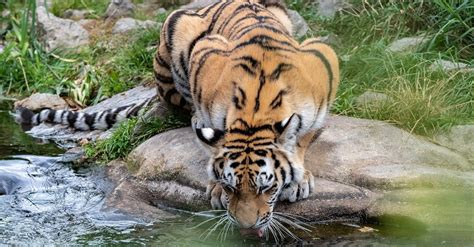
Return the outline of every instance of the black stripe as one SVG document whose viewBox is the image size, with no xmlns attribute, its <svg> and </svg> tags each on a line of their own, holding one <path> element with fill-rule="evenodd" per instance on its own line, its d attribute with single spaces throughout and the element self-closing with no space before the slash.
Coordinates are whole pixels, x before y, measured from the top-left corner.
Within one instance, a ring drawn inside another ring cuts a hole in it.
<svg viewBox="0 0 474 247">
<path fill-rule="evenodd" d="M 53 109 L 49 109 L 49 113 L 47 117 L 48 118 L 47 120 L 52 123 L 54 123 L 54 120 L 56 111 Z"/>
<path fill-rule="evenodd" d="M 249 55 L 245 56 L 242 56 L 237 58 L 233 58 L 234 61 L 243 60 L 249 62 L 251 64 L 252 68 L 256 69 L 256 68 L 260 66 L 260 62 L 256 60 L 256 59 Z"/>
<path fill-rule="evenodd" d="M 285 90 L 281 90 L 277 95 L 272 101 L 270 104 L 270 106 L 273 110 L 274 109 L 281 106 L 282 104 L 282 100 L 283 96 L 287 94 L 288 92 Z"/>
<path fill-rule="evenodd" d="M 226 0 L 226 2 L 224 3 L 217 9 L 212 18 L 211 23 L 208 28 L 208 31 L 206 32 L 211 33 L 213 31 L 214 27 L 219 19 L 223 11 L 226 7 L 232 3 L 234 2 L 232 1 Z"/>
<path fill-rule="evenodd" d="M 330 101 L 332 92 L 333 82 L 333 74 L 332 69 L 329 62 L 325 56 L 319 51 L 317 50 L 312 49 L 310 50 L 301 50 L 306 53 L 310 53 L 317 57 L 321 60 L 325 67 L 327 71 L 329 79 L 329 87 L 327 101 L 327 105 L 329 106 Z"/>
<path fill-rule="evenodd" d="M 258 89 L 256 99 L 255 97 L 255 101 L 254 112 L 257 113 L 260 107 L 260 97 L 261 91 L 265 83 L 265 73 L 262 69 L 261 71 L 259 81 L 260 84 Z"/>
<path fill-rule="evenodd" d="M 116 118 L 117 114 L 111 112 L 107 114 L 105 118 L 105 121 L 109 129 L 110 128 L 116 123 Z"/>
<path fill-rule="evenodd" d="M 184 73 L 185 82 L 186 81 L 188 81 L 188 66 L 185 60 L 184 54 L 183 50 L 180 54 L 179 59 L 180 65 Z"/>
<path fill-rule="evenodd" d="M 68 112 L 67 118 L 69 125 L 69 126 L 74 127 L 75 125 L 75 123 L 77 119 L 77 115 L 79 115 L 75 112 Z"/>
<path fill-rule="evenodd" d="M 174 94 L 178 94 L 177 90 L 175 88 L 171 88 L 171 89 L 167 91 L 164 97 L 165 101 L 170 102 L 168 103 L 173 103 L 171 102 L 171 98 Z"/>
<path fill-rule="evenodd" d="M 233 68 L 241 68 L 248 74 L 249 74 L 254 77 L 256 76 L 256 73 L 245 64 L 241 63 L 238 64 L 233 66 L 235 67 Z"/>
<path fill-rule="evenodd" d="M 165 62 L 161 56 L 160 57 L 159 50 L 155 55 L 155 59 L 156 63 L 162 67 L 166 68 L 166 69 L 170 70 L 170 65 L 166 62 Z"/>
<path fill-rule="evenodd" d="M 259 146 L 267 146 L 275 144 L 272 142 L 263 142 L 261 143 L 256 143 L 252 145 L 256 147 Z"/>
<path fill-rule="evenodd" d="M 188 60 L 191 56 L 191 53 L 195 46 L 198 40 L 202 39 L 207 33 L 208 32 L 204 31 L 194 39 L 192 41 L 190 44 L 188 52 Z"/>
<path fill-rule="evenodd" d="M 160 83 L 165 84 L 173 84 L 173 78 L 168 76 L 165 76 L 160 74 L 156 71 L 154 71 L 154 75 L 156 80 Z"/>
<path fill-rule="evenodd" d="M 84 118 L 85 116 L 85 122 L 89 127 L 90 130 L 94 130 L 95 129 L 94 126 L 94 120 L 97 114 L 97 112 L 95 112 L 92 114 L 85 113 Z"/>
<path fill-rule="evenodd" d="M 270 78 L 271 81 L 274 81 L 279 79 L 281 73 L 284 72 L 291 70 L 294 66 L 290 64 L 284 63 L 280 63 L 275 70 L 271 73 Z"/>
<path fill-rule="evenodd" d="M 286 172 L 283 167 L 280 168 L 280 172 L 282 179 L 282 183 L 286 185 L 287 184 L 286 181 Z"/>
<path fill-rule="evenodd" d="M 263 29 L 267 31 L 281 35 L 287 38 L 291 38 L 290 37 L 286 32 L 281 31 L 281 30 L 276 28 L 269 23 L 269 24 L 253 24 L 245 27 L 237 31 L 236 32 L 235 34 L 231 35 L 230 39 L 235 39 L 237 40 L 241 38 L 248 33 L 254 30 L 259 29 Z"/>
</svg>

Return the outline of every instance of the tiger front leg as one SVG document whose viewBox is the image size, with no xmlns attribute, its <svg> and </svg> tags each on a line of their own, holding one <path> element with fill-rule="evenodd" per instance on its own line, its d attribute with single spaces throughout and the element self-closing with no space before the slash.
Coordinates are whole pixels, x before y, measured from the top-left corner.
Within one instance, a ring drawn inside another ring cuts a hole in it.
<svg viewBox="0 0 474 247">
<path fill-rule="evenodd" d="M 211 206 L 213 210 L 218 210 L 225 209 L 227 208 L 228 198 L 226 193 L 220 184 L 221 183 L 213 182 L 215 181 L 210 181 L 207 186 L 206 193 L 208 198 L 211 202 Z"/>
<path fill-rule="evenodd" d="M 299 181 L 293 181 L 282 189 L 282 191 L 279 197 L 280 202 L 281 201 L 285 201 L 287 200 L 291 202 L 308 198 L 311 193 L 313 192 L 314 188 L 314 177 L 311 172 L 312 171 L 306 170 L 305 169 L 303 176 L 303 178 Z"/>
</svg>

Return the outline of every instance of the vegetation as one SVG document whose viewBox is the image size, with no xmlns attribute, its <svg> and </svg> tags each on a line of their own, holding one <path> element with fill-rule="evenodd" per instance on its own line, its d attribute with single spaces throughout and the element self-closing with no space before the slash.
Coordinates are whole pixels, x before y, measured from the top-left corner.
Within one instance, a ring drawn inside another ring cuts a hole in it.
<svg viewBox="0 0 474 247">
<path fill-rule="evenodd" d="M 163 119 L 144 120 L 139 127 L 138 125 L 140 122 L 138 118 L 134 118 L 122 123 L 113 133 L 111 137 L 107 139 L 93 143 L 87 144 L 85 147 L 85 152 L 87 157 L 96 161 L 107 162 L 119 158 L 124 158 L 137 146 L 154 135 L 172 129 L 182 127 L 188 125 L 188 119 L 175 115 L 170 115 Z"/>
<path fill-rule="evenodd" d="M 330 34 L 336 36 L 334 45 L 341 59 L 341 85 L 333 110 L 337 114 L 388 121 L 415 133 L 429 136 L 452 125 L 473 122 L 474 118 L 474 73 L 433 71 L 428 67 L 437 59 L 463 62 L 474 66 L 474 20 L 472 16 L 474 5 L 472 1 L 439 0 L 429 1 L 418 0 L 402 1 L 352 1 L 352 7 L 341 12 L 331 19 L 326 19 L 316 15 L 312 1 L 296 0 L 288 2 L 289 6 L 299 11 L 308 22 L 312 29 L 307 36 L 324 36 Z M 414 52 L 397 54 L 386 50 L 389 43 L 399 38 L 420 35 L 430 39 L 427 45 Z M 365 107 L 357 107 L 354 100 L 367 90 L 388 94 L 391 98 L 384 105 L 369 105 Z"/>
</svg>

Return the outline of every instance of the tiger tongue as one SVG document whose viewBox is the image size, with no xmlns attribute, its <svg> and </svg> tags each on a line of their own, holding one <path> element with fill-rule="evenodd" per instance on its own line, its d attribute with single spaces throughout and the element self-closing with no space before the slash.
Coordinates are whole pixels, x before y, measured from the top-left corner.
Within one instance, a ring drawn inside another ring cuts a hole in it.
<svg viewBox="0 0 474 247">
<path fill-rule="evenodd" d="M 241 229 L 240 230 L 241 235 L 256 235 L 261 238 L 262 237 L 264 232 L 262 228 L 256 229 L 246 228 L 244 229 L 245 228 Z"/>
</svg>

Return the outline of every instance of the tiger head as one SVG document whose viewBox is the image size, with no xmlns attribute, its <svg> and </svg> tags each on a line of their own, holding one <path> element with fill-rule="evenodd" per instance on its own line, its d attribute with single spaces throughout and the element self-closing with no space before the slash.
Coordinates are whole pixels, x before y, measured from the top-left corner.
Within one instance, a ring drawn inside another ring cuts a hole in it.
<svg viewBox="0 0 474 247">
<path fill-rule="evenodd" d="M 220 188 L 210 193 L 223 193 L 222 200 L 210 200 L 214 209 L 226 208 L 230 219 L 241 228 L 249 228 L 258 230 L 259 235 L 272 219 L 275 205 L 283 189 L 293 181 L 298 181 L 303 177 L 304 171 L 302 164 L 303 160 L 301 154 L 292 149 L 296 144 L 296 133 L 300 119 L 296 113 L 287 119 L 270 124 L 264 124 L 253 127 L 241 119 L 235 121 L 233 125 L 225 131 L 208 128 L 196 129 L 196 133 L 200 140 L 211 147 L 212 154 L 208 167 L 209 178 Z"/>
</svg>

